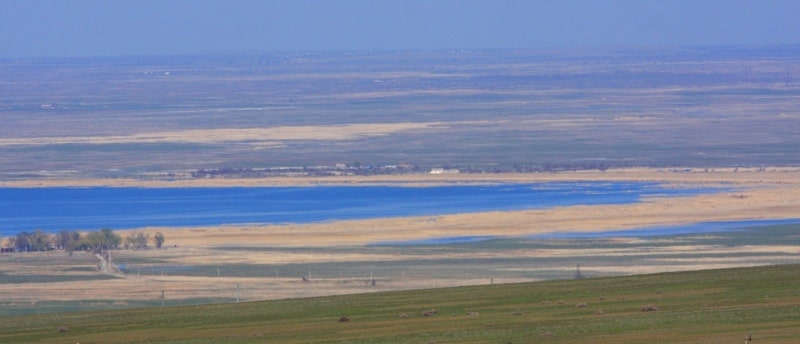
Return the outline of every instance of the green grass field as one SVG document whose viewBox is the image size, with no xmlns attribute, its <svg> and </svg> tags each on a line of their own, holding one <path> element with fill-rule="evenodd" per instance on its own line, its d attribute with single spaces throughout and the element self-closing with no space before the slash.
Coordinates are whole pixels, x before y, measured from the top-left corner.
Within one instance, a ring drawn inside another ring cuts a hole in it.
<svg viewBox="0 0 800 344">
<path fill-rule="evenodd" d="M 4 317 L 0 323 L 0 342 L 7 343 L 381 343 L 530 343 L 543 342 L 618 343 L 648 342 L 679 343 L 741 343 L 749 332 L 756 343 L 795 343 L 800 341 L 800 265 L 779 265 L 774 266 L 575 280 L 452 288 L 300 299 L 191 306 Z M 659 309 L 645 312 L 640 309 L 649 304 Z M 421 314 L 434 308 L 437 314 L 426 317 Z M 349 321 L 341 322 L 340 317 L 348 317 Z"/>
</svg>

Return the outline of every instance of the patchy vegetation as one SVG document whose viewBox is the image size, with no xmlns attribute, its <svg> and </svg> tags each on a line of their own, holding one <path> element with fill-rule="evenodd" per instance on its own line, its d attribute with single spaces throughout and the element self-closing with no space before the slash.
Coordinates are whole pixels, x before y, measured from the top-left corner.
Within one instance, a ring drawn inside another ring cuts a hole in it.
<svg viewBox="0 0 800 344">
<path fill-rule="evenodd" d="M 105 228 L 98 231 L 93 231 L 83 234 L 78 231 L 70 231 L 62 230 L 54 234 L 50 234 L 38 229 L 32 232 L 24 231 L 11 238 L 6 239 L 7 245 L 3 248 L 3 252 L 41 252 L 55 250 L 64 250 L 71 254 L 76 251 L 88 251 L 99 253 L 120 248 L 138 250 L 149 248 L 151 239 L 149 234 L 137 231 L 129 233 L 124 239 L 111 229 Z M 152 241 L 153 245 L 157 248 L 161 248 L 166 240 L 163 233 L 157 232 Z"/>
<path fill-rule="evenodd" d="M 800 149 L 795 135 L 800 122 L 798 45 L 766 47 L 702 47 L 671 49 L 613 49 L 563 52 L 518 50 L 392 52 L 243 55 L 217 56 L 131 57 L 0 61 L 0 114 L 5 122 L 0 128 L 0 162 L 0 180 L 41 180 L 51 178 L 151 178 L 166 179 L 230 177 L 268 177 L 274 175 L 386 174 L 424 172 L 434 168 L 457 169 L 463 172 L 525 172 L 593 170 L 634 166 L 673 167 L 797 166 Z"/>
<path fill-rule="evenodd" d="M 748 335 L 754 340 L 772 343 L 793 343 L 800 340 L 800 327 L 796 316 L 800 310 L 800 265 L 777 266 L 701 271 L 620 277 L 467 287 L 260 302 L 251 302 L 185 307 L 6 317 L 0 323 L 0 341 L 7 343 L 73 343 L 77 342 L 130 343 L 301 343 L 379 342 L 384 343 L 463 343 L 467 342 L 520 343 L 537 342 L 543 339 L 556 343 L 609 343 L 632 342 L 670 343 L 703 342 L 738 342 Z M 594 300 L 592 306 L 602 306 L 602 311 L 574 307 L 582 300 Z M 658 311 L 642 313 L 640 309 L 644 305 L 658 305 Z M 549 299 L 564 300 L 558 303 L 542 303 Z"/>
</svg>

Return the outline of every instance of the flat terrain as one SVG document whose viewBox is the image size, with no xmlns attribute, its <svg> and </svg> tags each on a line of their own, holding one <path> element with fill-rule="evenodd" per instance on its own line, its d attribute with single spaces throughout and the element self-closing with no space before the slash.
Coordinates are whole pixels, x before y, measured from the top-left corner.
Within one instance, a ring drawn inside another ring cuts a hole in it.
<svg viewBox="0 0 800 344">
<path fill-rule="evenodd" d="M 102 273 L 97 257 L 80 251 L 71 256 L 64 252 L 0 254 L 0 315 L 8 317 L 24 314 L 247 301 L 574 278 L 579 273 L 591 277 L 748 266 L 799 263 L 796 222 L 706 234 L 562 238 L 553 235 L 568 233 L 597 233 L 708 222 L 790 219 L 800 218 L 800 46 L 773 47 L 705 47 L 659 50 L 373 52 L 64 59 L 0 59 L 0 187 L 111 186 L 169 187 L 308 185 L 405 185 L 413 188 L 439 184 L 571 181 L 650 181 L 673 185 L 726 187 L 726 192 L 690 197 L 651 199 L 628 205 L 566 207 L 527 211 L 482 213 L 301 224 L 224 226 L 203 228 L 143 228 L 135 230 L 166 233 L 166 249 L 113 252 L 120 272 Z M 391 242 L 488 236 L 493 240 L 459 243 L 384 245 Z M 220 335 L 225 338 L 272 332 L 254 328 Z M 429 175 L 434 167 L 462 173 Z M 412 339 L 460 342 L 459 337 Z M 664 342 L 675 342 L 671 333 L 659 333 Z M 783 331 L 770 332 L 780 342 Z M 24 341 L 25 332 L 11 341 Z"/>
<path fill-rule="evenodd" d="M 371 343 L 521 343 L 544 342 L 567 343 L 739 343 L 749 336 L 754 342 L 773 343 L 796 343 L 800 338 L 797 315 L 800 311 L 800 265 L 777 266 L 603 278 L 480 286 L 257 302 L 230 303 L 215 305 L 6 317 L 0 323 L 0 341 L 7 343 L 334 343 L 348 342 Z"/>
<path fill-rule="evenodd" d="M 774 264 L 800 263 L 797 224 L 751 227 L 732 224 L 731 228 L 747 230 L 687 235 L 665 233 L 657 235 L 617 234 L 612 237 L 562 238 L 553 235 L 568 233 L 593 233 L 706 222 L 791 219 L 797 220 L 800 207 L 800 170 L 771 168 L 710 171 L 611 170 L 605 172 L 505 175 L 406 176 L 305 179 L 304 183 L 405 183 L 414 188 L 435 183 L 479 183 L 584 180 L 630 180 L 726 187 L 726 192 L 688 197 L 648 199 L 638 204 L 564 207 L 537 210 L 280 225 L 250 225 L 197 228 L 137 228 L 152 235 L 159 230 L 166 234 L 166 249 L 137 251 L 118 250 L 113 259 L 123 273 L 107 274 L 98 271 L 98 258 L 80 251 L 69 257 L 65 252 L 0 254 L 0 294 L 6 315 L 66 310 L 122 308 L 170 304 L 196 304 L 244 300 L 261 300 L 468 285 L 574 278 L 577 264 L 586 276 L 603 276 Z M 380 243 L 491 235 L 495 239 L 482 242 L 386 245 Z M 105 180 L 83 180 L 74 185 L 129 185 L 135 181 Z M 264 180 L 210 180 L 225 185 L 245 185 Z M 149 186 L 172 182 L 150 182 L 132 185 Z M 6 185 L 29 185 L 21 182 L 10 182 Z"/>
<path fill-rule="evenodd" d="M 109 178 L 168 179 L 212 175 L 228 177 L 265 175 L 265 169 L 292 168 L 294 173 L 331 172 L 328 167 L 348 166 L 335 172 L 367 174 L 419 171 L 448 167 L 474 172 L 518 172 L 635 167 L 693 166 L 700 167 L 798 166 L 800 153 L 800 55 L 798 46 L 772 47 L 706 47 L 654 50 L 518 51 L 467 51 L 332 53 L 61 59 L 0 60 L 0 162 L 0 180 Z"/>
<path fill-rule="evenodd" d="M 168 231 L 171 242 L 183 246 L 203 247 L 212 246 L 275 246 L 279 247 L 365 245 L 380 242 L 403 241 L 462 236 L 488 236 L 517 237 L 566 232 L 598 232 L 672 225 L 683 225 L 703 222 L 798 218 L 800 206 L 800 169 L 790 168 L 747 169 L 624 169 L 601 172 L 572 172 L 525 174 L 476 174 L 434 175 L 426 174 L 394 176 L 299 178 L 224 179 L 200 179 L 176 181 L 152 181 L 109 179 L 53 180 L 0 182 L 0 186 L 147 186 L 171 187 L 303 185 L 364 185 L 385 184 L 421 187 L 428 185 L 462 183 L 496 183 L 574 181 L 644 181 L 678 185 L 725 187 L 730 191 L 697 196 L 650 199 L 635 204 L 563 207 L 537 210 L 460 214 L 429 217 L 410 217 L 283 225 L 246 225 L 190 228 L 146 228 L 147 232 Z"/>
<path fill-rule="evenodd" d="M 776 172 L 779 178 L 786 177 L 781 181 L 770 182 L 765 180 L 753 183 L 739 183 L 734 191 L 710 195 L 653 199 L 638 204 L 595 206 L 579 206 L 537 210 L 506 212 L 494 212 L 415 218 L 396 218 L 299 225 L 260 226 L 237 226 L 229 227 L 184 229 L 172 232 L 173 240 L 191 242 L 192 238 L 206 238 L 193 242 L 199 245 L 212 242 L 244 245 L 260 243 L 264 244 L 296 246 L 301 245 L 361 245 L 378 242 L 412 240 L 459 236 L 508 236 L 515 237 L 564 232 L 607 231 L 669 225 L 680 225 L 700 222 L 763 219 L 797 218 L 800 207 L 800 186 L 797 182 L 798 172 Z M 587 179 L 594 177 L 603 180 L 604 175 L 582 176 Z M 768 173 L 761 173 L 763 177 L 770 178 Z M 313 236 L 313 242 L 306 239 Z"/>
</svg>

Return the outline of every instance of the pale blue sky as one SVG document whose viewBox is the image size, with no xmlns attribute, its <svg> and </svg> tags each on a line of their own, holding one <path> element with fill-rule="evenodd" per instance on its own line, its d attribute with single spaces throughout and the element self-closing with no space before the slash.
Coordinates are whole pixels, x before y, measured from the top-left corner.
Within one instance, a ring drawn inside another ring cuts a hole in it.
<svg viewBox="0 0 800 344">
<path fill-rule="evenodd" d="M 0 0 L 0 57 L 51 56 L 97 56 L 235 52 L 301 51 L 316 50 L 371 50 L 513 48 L 637 47 L 661 47 L 707 45 L 731 45 L 800 44 L 800 0 L 637 0 L 573 0 L 569 1 L 511 0 L 429 0 L 362 0 L 340 1 L 299 0 L 283 1 L 249 0 Z"/>
</svg>

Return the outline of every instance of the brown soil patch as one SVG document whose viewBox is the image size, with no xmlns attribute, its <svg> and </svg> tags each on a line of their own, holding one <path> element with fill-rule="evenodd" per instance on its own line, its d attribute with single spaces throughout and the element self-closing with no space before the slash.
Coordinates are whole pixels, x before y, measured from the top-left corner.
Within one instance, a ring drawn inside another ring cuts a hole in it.
<svg viewBox="0 0 800 344">
<path fill-rule="evenodd" d="M 145 133 L 121 136 L 48 137 L 20 138 L 0 138 L 0 145 L 86 144 L 156 143 L 202 143 L 206 144 L 215 143 L 238 142 L 262 146 L 281 145 L 283 141 L 292 140 L 350 140 L 362 137 L 367 137 L 387 135 L 398 132 L 416 129 L 424 129 L 442 125 L 439 123 L 391 123 L 387 124 L 357 124 L 322 126 L 286 126 L 266 128 L 226 129 L 202 129 Z"/>
</svg>

